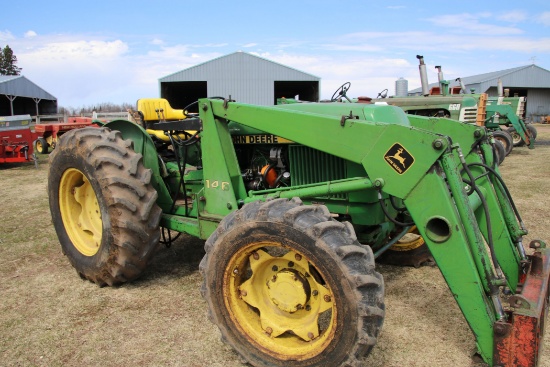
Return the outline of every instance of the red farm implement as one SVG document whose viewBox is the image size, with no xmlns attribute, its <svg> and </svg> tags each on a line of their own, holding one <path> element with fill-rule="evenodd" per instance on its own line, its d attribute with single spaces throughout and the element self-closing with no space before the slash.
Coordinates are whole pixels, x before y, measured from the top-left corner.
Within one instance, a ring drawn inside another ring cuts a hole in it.
<svg viewBox="0 0 550 367">
<path fill-rule="evenodd" d="M 31 120 L 30 115 L 19 115 L 15 116 L 0 117 L 0 163 L 6 163 L 25 162 L 34 160 L 32 143 L 36 136 L 34 132 L 30 130 Z"/>
<path fill-rule="evenodd" d="M 68 117 L 66 122 L 48 122 L 35 124 L 35 130 L 38 136 L 34 144 L 36 152 L 42 154 L 46 154 L 55 147 L 60 136 L 71 130 L 86 127 L 97 127 L 97 125 L 91 117 Z"/>
</svg>

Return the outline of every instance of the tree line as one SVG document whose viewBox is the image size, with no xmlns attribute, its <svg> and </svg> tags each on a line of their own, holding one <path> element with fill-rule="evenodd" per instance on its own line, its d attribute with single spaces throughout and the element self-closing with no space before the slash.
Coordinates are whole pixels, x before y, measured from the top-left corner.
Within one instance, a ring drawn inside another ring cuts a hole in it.
<svg viewBox="0 0 550 367">
<path fill-rule="evenodd" d="M 58 113 L 70 116 L 88 115 L 93 113 L 94 111 L 98 113 L 102 113 L 119 112 L 128 111 L 128 109 L 134 109 L 135 105 L 128 103 L 117 104 L 106 102 L 91 106 L 73 107 L 69 107 L 59 106 Z"/>
</svg>

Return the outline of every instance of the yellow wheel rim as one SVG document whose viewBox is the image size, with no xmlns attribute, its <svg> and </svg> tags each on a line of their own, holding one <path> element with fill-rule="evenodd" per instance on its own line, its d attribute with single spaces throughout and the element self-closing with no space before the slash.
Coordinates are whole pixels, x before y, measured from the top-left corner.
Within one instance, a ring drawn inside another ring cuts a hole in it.
<svg viewBox="0 0 550 367">
<path fill-rule="evenodd" d="M 266 353 L 281 360 L 296 359 L 301 360 L 311 358 L 322 352 L 333 339 L 336 327 L 337 310 L 332 291 L 325 283 L 318 269 L 303 255 L 283 247 L 277 243 L 260 242 L 251 244 L 239 250 L 231 259 L 225 271 L 223 291 L 225 303 L 233 322 L 248 339 L 253 344 Z"/>
<path fill-rule="evenodd" d="M 39 139 L 36 143 L 36 150 L 40 153 L 44 152 L 43 151 L 43 146 L 41 142 L 40 141 Z"/>
<path fill-rule="evenodd" d="M 86 256 L 94 256 L 98 251 L 101 243 L 102 235 L 102 222 L 101 215 L 97 198 L 92 186 L 87 178 L 82 172 L 74 168 L 65 171 L 61 177 L 59 191 L 59 204 L 61 215 L 65 229 L 71 241 L 77 250 L 82 254 Z"/>
<path fill-rule="evenodd" d="M 410 251 L 422 246 L 425 242 L 422 236 L 420 235 L 416 226 L 413 226 L 402 238 L 391 247 L 391 250 L 398 251 Z"/>
</svg>

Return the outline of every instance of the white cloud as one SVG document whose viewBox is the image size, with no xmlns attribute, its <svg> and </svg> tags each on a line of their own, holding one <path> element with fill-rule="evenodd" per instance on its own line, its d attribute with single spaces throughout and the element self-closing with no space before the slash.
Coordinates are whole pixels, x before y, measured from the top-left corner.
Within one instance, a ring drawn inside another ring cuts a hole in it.
<svg viewBox="0 0 550 367">
<path fill-rule="evenodd" d="M 7 31 L 0 31 L 0 41 L 4 42 L 5 41 L 9 41 L 14 39 L 15 38 L 11 32 Z"/>
<path fill-rule="evenodd" d="M 30 38 L 38 36 L 36 35 L 38 34 L 34 31 L 32 30 L 28 30 L 30 31 L 25 32 L 24 37 L 26 38 Z"/>
<path fill-rule="evenodd" d="M 528 14 L 524 11 L 520 10 L 516 10 L 507 12 L 497 15 L 496 18 L 498 20 L 512 23 L 516 23 L 524 21 L 528 18 Z"/>
<path fill-rule="evenodd" d="M 522 30 L 518 28 L 510 26 L 503 26 L 495 24 L 483 23 L 480 22 L 481 19 L 487 19 L 490 21 L 497 18 L 488 13 L 480 13 L 476 14 L 466 13 L 456 14 L 440 15 L 436 17 L 425 19 L 434 25 L 441 28 L 445 28 L 456 33 L 472 33 L 486 35 L 500 35 L 523 34 Z"/>
<path fill-rule="evenodd" d="M 248 43 L 241 46 L 244 48 L 249 48 L 257 46 L 257 43 Z"/>
<path fill-rule="evenodd" d="M 538 16 L 537 19 L 538 22 L 541 23 L 546 26 L 550 26 L 550 12 L 544 12 Z"/>
<path fill-rule="evenodd" d="M 153 39 L 150 43 L 154 45 L 163 45 L 164 43 L 164 41 L 160 39 L 156 38 L 154 39 Z"/>
</svg>

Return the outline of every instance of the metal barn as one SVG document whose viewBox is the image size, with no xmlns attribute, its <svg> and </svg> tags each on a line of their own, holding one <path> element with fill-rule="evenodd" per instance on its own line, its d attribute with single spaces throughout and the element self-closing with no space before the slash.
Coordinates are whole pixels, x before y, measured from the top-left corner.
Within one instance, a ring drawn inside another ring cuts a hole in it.
<svg viewBox="0 0 550 367">
<path fill-rule="evenodd" d="M 277 98 L 294 98 L 297 94 L 301 100 L 318 101 L 320 93 L 320 78 L 260 57 L 244 52 L 236 52 L 209 61 L 164 77 L 159 80 L 161 97 L 167 99 L 174 108 L 183 108 L 199 98 L 216 96 L 233 99 L 240 102 L 267 106 L 276 104 Z"/>
<path fill-rule="evenodd" d="M 519 67 L 461 78 L 467 89 L 472 90 L 476 93 L 487 93 L 490 97 L 498 95 L 497 87 L 499 78 L 502 82 L 504 89 L 509 89 L 510 96 L 515 96 L 526 97 L 526 108 L 525 117 L 528 122 L 539 122 L 543 116 L 550 115 L 550 71 L 547 70 L 533 64 L 531 65 Z M 409 91 L 409 94 L 416 94 L 421 92 L 421 88 Z M 457 81 L 451 80 L 451 86 L 460 86 Z M 431 83 L 430 87 L 439 85 L 436 83 Z"/>
<path fill-rule="evenodd" d="M 18 75 L 16 76 L 0 76 L 0 116 L 4 116 L 23 115 L 28 114 L 33 116 L 57 113 L 57 98 L 35 84 L 24 76 Z"/>
</svg>

